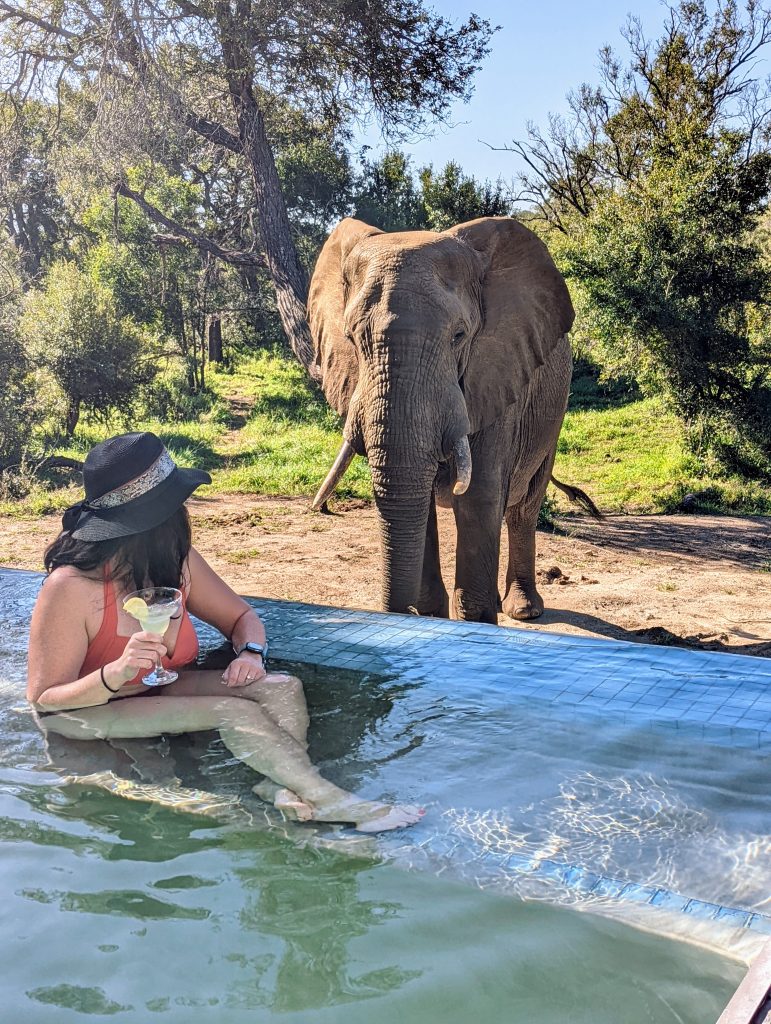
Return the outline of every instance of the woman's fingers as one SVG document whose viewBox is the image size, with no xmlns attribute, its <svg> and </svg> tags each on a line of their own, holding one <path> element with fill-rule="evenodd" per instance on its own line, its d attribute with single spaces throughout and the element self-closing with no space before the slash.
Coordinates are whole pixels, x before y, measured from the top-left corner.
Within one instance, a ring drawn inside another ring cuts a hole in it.
<svg viewBox="0 0 771 1024">
<path fill-rule="evenodd" d="M 257 665 L 252 662 L 242 661 L 235 659 L 227 668 L 223 674 L 222 679 L 225 684 L 232 687 L 237 687 L 246 685 L 264 678 L 266 674 L 264 668 Z"/>
<path fill-rule="evenodd" d="M 151 639 L 140 639 L 140 635 L 135 635 L 127 646 L 132 652 L 149 652 L 156 655 L 165 656 L 168 650 L 160 637 L 155 637 Z M 152 637 L 149 633 L 147 636 Z"/>
<path fill-rule="evenodd" d="M 128 659 L 128 668 L 139 670 L 142 669 L 154 669 L 157 665 L 157 659 L 150 657 L 141 657 L 137 656 Z"/>
</svg>

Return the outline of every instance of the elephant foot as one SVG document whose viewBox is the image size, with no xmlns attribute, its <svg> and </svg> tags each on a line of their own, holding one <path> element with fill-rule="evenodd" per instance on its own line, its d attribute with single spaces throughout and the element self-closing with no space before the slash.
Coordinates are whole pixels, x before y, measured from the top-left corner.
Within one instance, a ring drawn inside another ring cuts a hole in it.
<svg viewBox="0 0 771 1024">
<path fill-rule="evenodd" d="M 530 620 L 540 617 L 544 610 L 544 603 L 534 586 L 526 589 L 514 583 L 509 589 L 504 599 L 502 606 L 503 613 L 513 619 L 523 621 Z"/>
<path fill-rule="evenodd" d="M 449 600 L 448 596 L 445 592 L 441 597 L 432 598 L 432 597 L 425 598 L 421 595 L 417 608 L 418 614 L 422 616 L 444 618 L 449 618 Z"/>
<path fill-rule="evenodd" d="M 453 612 L 456 619 L 475 622 L 481 622 L 491 624 L 497 624 L 498 620 L 497 597 L 484 602 L 458 587 L 454 593 Z"/>
</svg>

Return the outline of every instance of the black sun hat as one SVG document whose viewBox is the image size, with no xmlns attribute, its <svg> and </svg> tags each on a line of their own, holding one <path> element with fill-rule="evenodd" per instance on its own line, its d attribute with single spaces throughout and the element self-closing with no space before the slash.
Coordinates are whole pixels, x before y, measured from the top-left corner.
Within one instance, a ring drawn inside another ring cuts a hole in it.
<svg viewBox="0 0 771 1024">
<path fill-rule="evenodd" d="M 158 437 L 150 432 L 134 432 L 115 436 L 95 446 L 87 455 L 83 470 L 85 499 L 66 509 L 62 519 L 63 530 L 77 540 L 98 541 L 137 534 L 160 525 L 177 511 L 198 486 L 211 483 L 211 476 L 205 471 L 178 467 Z"/>
</svg>

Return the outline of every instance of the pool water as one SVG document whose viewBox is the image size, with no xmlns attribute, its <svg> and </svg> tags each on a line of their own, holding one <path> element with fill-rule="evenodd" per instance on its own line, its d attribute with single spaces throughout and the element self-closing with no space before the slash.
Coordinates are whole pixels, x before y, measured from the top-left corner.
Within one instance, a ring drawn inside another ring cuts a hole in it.
<svg viewBox="0 0 771 1024">
<path fill-rule="evenodd" d="M 683 943 L 656 937 L 589 914 L 496 896 L 455 881 L 404 871 L 362 855 L 303 847 L 276 828 L 221 826 L 198 816 L 128 800 L 87 785 L 63 785 L 43 772 L 5 772 L 0 781 L 0 853 L 4 883 L 2 946 L 5 966 L 1 988 L 5 1019 L 23 1022 L 82 1022 L 94 1015 L 115 1015 L 124 1020 L 205 1021 L 230 1022 L 359 1020 L 424 1024 L 468 1021 L 472 1013 L 487 1022 L 622 1024 L 715 1021 L 744 972 L 740 964 Z"/>
<path fill-rule="evenodd" d="M 45 1024 L 112 1016 L 124 1021 L 245 1022 L 467 1022 L 472 1013 L 486 1022 L 514 1024 L 707 1024 L 716 1020 L 745 972 L 730 936 L 703 922 L 688 922 L 692 943 L 661 934 L 667 919 L 640 918 L 621 906 L 616 920 L 574 909 L 602 904 L 522 870 L 521 863 L 546 857 L 614 878 L 665 887 L 684 895 L 757 912 L 769 909 L 768 758 L 760 751 L 684 743 L 682 736 L 540 708 L 471 678 L 465 686 L 302 668 L 312 715 L 311 754 L 329 778 L 364 795 L 422 803 L 426 819 L 412 829 L 372 839 L 328 826 L 285 824 L 250 794 L 253 773 L 230 757 L 215 734 L 116 745 L 55 740 L 48 751 L 23 699 L 24 633 L 33 591 L 20 585 L 0 605 L 0 857 L 4 879 L 2 1004 L 8 1019 Z"/>
</svg>

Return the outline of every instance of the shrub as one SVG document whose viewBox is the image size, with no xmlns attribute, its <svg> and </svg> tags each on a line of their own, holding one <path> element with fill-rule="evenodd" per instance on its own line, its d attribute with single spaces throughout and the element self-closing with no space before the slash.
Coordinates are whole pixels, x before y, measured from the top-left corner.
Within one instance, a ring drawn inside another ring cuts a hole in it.
<svg viewBox="0 0 771 1024">
<path fill-rule="evenodd" d="M 55 263 L 46 278 L 44 289 L 28 294 L 20 323 L 20 329 L 28 358 L 33 366 L 54 381 L 64 399 L 63 427 L 68 436 L 72 436 L 83 408 L 104 419 L 114 409 L 127 415 L 131 413 L 142 388 L 152 380 L 157 370 L 154 354 L 146 336 L 130 318 L 120 316 L 112 293 L 105 286 L 94 281 L 71 263 Z"/>
</svg>

